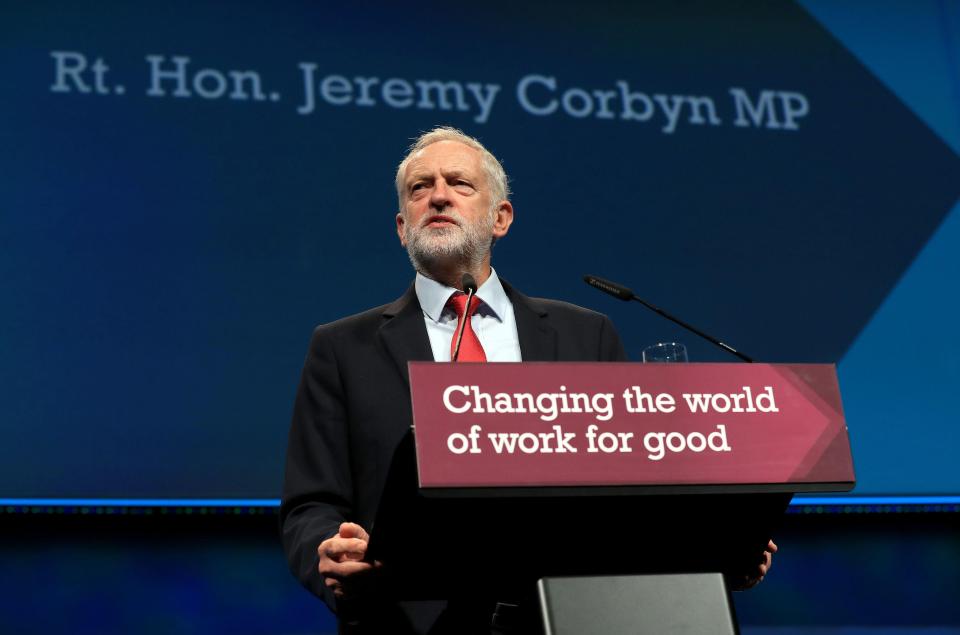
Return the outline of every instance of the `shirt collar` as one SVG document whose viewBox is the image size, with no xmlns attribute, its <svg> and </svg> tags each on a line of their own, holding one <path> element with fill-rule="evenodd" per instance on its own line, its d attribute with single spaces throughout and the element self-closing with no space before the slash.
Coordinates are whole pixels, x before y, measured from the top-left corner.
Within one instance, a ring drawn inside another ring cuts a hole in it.
<svg viewBox="0 0 960 635">
<path fill-rule="evenodd" d="M 431 279 L 418 272 L 415 281 L 415 291 L 419 302 L 425 314 L 435 322 L 439 321 L 450 297 L 458 290 Z M 503 321 L 503 317 L 510 306 L 510 302 L 495 271 L 491 266 L 491 274 L 478 290 L 475 296 L 484 302 L 477 311 L 489 313 L 499 321 Z"/>
</svg>

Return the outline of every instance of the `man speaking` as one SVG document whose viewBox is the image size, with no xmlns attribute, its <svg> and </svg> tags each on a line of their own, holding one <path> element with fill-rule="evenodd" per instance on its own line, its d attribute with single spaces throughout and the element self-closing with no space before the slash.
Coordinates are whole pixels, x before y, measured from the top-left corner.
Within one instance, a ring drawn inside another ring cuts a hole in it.
<svg viewBox="0 0 960 635">
<path fill-rule="evenodd" d="M 407 369 L 408 361 L 450 362 L 456 349 L 459 361 L 515 362 L 522 361 L 623 361 L 626 355 L 611 321 L 601 314 L 561 302 L 527 297 L 506 283 L 491 266 L 492 244 L 506 236 L 514 219 L 506 174 L 498 160 L 475 139 L 451 128 L 437 128 L 419 137 L 397 169 L 396 184 L 399 206 L 395 229 L 416 271 L 415 280 L 404 294 L 394 302 L 315 328 L 306 358 L 291 423 L 281 515 L 283 545 L 291 568 L 299 580 L 339 615 L 341 631 L 378 632 L 464 632 L 467 626 L 445 613 L 435 625 L 428 611 L 400 603 L 367 603 L 380 565 L 364 559 L 372 525 L 394 451 L 412 424 Z M 462 288 L 465 273 L 472 277 L 478 288 L 468 310 Z M 489 612 L 486 623 L 471 623 L 469 632 L 490 632 Z M 444 554 L 430 554 L 423 558 L 444 558 Z M 444 530 L 432 526 L 423 532 Z"/>
</svg>

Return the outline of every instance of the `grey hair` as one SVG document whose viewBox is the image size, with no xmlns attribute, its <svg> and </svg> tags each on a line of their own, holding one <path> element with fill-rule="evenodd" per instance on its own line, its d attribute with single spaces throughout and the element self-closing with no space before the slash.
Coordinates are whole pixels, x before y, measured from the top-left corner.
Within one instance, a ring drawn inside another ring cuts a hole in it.
<svg viewBox="0 0 960 635">
<path fill-rule="evenodd" d="M 491 205 L 495 207 L 499 202 L 510 199 L 510 192 L 508 178 L 500 162 L 475 138 L 470 136 L 455 128 L 444 126 L 440 126 L 424 133 L 414 140 L 407 153 L 397 168 L 395 180 L 399 210 L 403 211 L 405 192 L 404 178 L 406 169 L 415 154 L 429 145 L 442 141 L 454 141 L 472 148 L 480 152 L 482 168 L 486 174 L 492 197 Z"/>
</svg>

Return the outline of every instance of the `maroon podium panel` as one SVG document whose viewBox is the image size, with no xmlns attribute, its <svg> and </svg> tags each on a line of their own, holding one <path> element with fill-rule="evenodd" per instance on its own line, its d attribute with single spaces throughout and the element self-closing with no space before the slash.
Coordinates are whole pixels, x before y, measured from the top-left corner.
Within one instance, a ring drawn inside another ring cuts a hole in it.
<svg viewBox="0 0 960 635">
<path fill-rule="evenodd" d="M 410 362 L 409 369 L 420 488 L 623 486 L 758 485 L 784 486 L 782 491 L 839 491 L 852 489 L 854 478 L 849 442 L 834 365 L 707 363 L 665 364 L 611 363 L 448 363 Z"/>
</svg>

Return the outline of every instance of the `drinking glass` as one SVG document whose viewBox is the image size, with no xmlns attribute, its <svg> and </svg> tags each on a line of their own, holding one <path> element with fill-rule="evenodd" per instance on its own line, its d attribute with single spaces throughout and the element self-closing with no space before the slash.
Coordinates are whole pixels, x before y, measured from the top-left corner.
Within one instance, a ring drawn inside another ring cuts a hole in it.
<svg viewBox="0 0 960 635">
<path fill-rule="evenodd" d="M 674 342 L 660 342 L 644 348 L 642 352 L 642 358 L 644 363 L 671 363 L 688 362 L 687 350 L 683 344 Z"/>
</svg>

